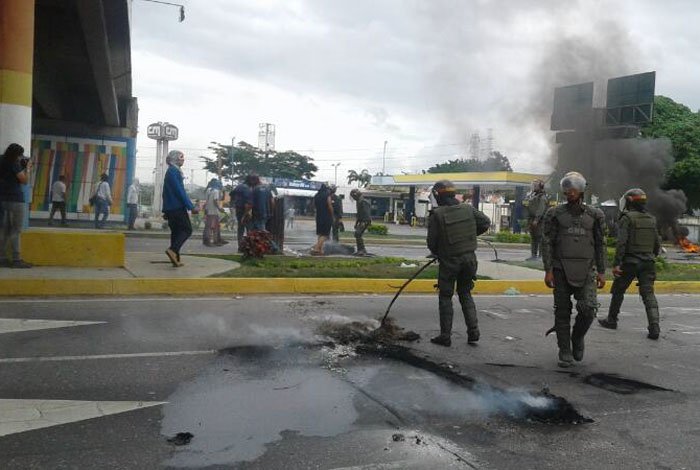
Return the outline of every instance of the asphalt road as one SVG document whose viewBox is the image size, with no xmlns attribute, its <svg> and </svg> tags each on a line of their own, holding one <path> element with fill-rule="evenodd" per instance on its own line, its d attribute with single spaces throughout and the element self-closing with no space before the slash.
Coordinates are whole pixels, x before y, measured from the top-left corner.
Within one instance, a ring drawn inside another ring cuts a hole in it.
<svg viewBox="0 0 700 470">
<path fill-rule="evenodd" d="M 323 325 L 374 319 L 386 309 L 388 296 L 297 297 L 44 299 L 0 300 L 0 469 L 148 469 L 159 468 L 326 469 L 483 468 L 506 469 L 668 469 L 697 468 L 700 457 L 700 317 L 699 296 L 661 296 L 662 338 L 656 342 L 645 339 L 643 307 L 636 297 L 626 300 L 618 332 L 594 326 L 589 334 L 584 362 L 567 372 L 556 368 L 555 339 L 542 334 L 552 323 L 550 296 L 478 296 L 482 337 L 478 346 L 467 346 L 462 318 L 456 318 L 452 349 L 439 348 L 426 341 L 438 328 L 435 296 L 402 296 L 392 310 L 401 325 L 422 334 L 422 341 L 407 344 L 413 360 L 396 360 L 355 351 L 352 347 L 331 347 L 315 332 Z M 550 408 L 553 403 L 536 394 L 544 388 L 570 402 L 578 413 L 595 421 L 584 424 L 546 424 L 531 419 L 522 405 Z M 194 434 L 190 443 L 178 446 L 166 440 L 182 432 Z M 610 297 L 600 296 L 605 309 Z"/>
</svg>

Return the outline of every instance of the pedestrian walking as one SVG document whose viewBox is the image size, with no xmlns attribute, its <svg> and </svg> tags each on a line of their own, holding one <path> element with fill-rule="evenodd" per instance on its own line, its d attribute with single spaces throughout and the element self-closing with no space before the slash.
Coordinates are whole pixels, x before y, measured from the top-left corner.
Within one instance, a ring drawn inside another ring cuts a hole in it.
<svg viewBox="0 0 700 470">
<path fill-rule="evenodd" d="M 66 191 L 65 176 L 60 174 L 57 181 L 54 182 L 51 189 L 51 210 L 49 218 L 48 225 L 53 225 L 53 219 L 56 212 L 59 211 L 61 216 L 61 226 L 67 226 L 66 217 Z"/>
<path fill-rule="evenodd" d="M 544 188 L 544 181 L 537 179 L 532 182 L 532 190 L 524 199 L 523 204 L 526 208 L 527 212 L 528 229 L 531 239 L 531 257 L 527 260 L 536 260 L 541 257 L 542 249 L 542 221 L 548 208 L 548 197 Z"/>
<path fill-rule="evenodd" d="M 635 278 L 638 280 L 639 292 L 645 307 L 648 323 L 648 339 L 658 340 L 660 332 L 658 303 L 654 293 L 654 284 L 656 277 L 655 259 L 659 254 L 661 247 L 661 240 L 657 230 L 656 219 L 646 211 L 647 194 L 640 188 L 634 188 L 627 191 L 620 201 L 621 214 L 619 218 L 617 243 L 612 272 L 615 277 L 611 289 L 611 299 L 607 318 L 598 320 L 600 325 L 609 329 L 616 329 L 618 324 L 618 317 L 624 298 L 625 292 Z"/>
<path fill-rule="evenodd" d="M 272 216 L 274 209 L 274 200 L 271 188 L 267 185 L 262 183 L 258 177 L 252 188 L 252 197 L 253 201 L 252 210 L 252 225 L 254 230 L 266 230 L 268 229 L 267 225 Z"/>
<path fill-rule="evenodd" d="M 205 216 L 205 222 L 203 234 L 203 244 L 207 246 L 215 245 L 220 246 L 226 243 L 222 239 L 221 234 L 220 215 L 221 209 L 220 205 L 222 186 L 218 179 L 214 178 L 207 184 L 206 195 L 206 201 L 204 206 Z"/>
<path fill-rule="evenodd" d="M 363 235 L 366 230 L 371 224 L 371 215 L 370 204 L 364 197 L 362 193 L 359 189 L 355 188 L 350 193 L 351 198 L 356 201 L 356 219 L 354 227 L 354 235 L 356 243 L 356 250 L 354 254 L 360 256 L 367 255 Z"/>
<path fill-rule="evenodd" d="M 195 208 L 184 189 L 184 180 L 181 169 L 185 159 L 184 154 L 178 150 L 171 150 L 165 159 L 168 166 L 164 180 L 162 196 L 163 200 L 162 209 L 171 231 L 170 246 L 165 252 L 173 266 L 178 267 L 183 266 L 180 257 L 180 251 L 182 246 L 192 234 L 192 225 L 187 211 Z"/>
<path fill-rule="evenodd" d="M 315 215 L 317 241 L 310 250 L 310 254 L 315 255 L 323 255 L 323 246 L 325 242 L 330 236 L 333 219 L 333 211 L 332 202 L 330 194 L 330 190 L 327 184 L 323 183 L 314 197 Z"/>
<path fill-rule="evenodd" d="M 139 180 L 135 178 L 132 183 L 129 187 L 127 193 L 127 230 L 135 230 L 135 222 L 137 218 L 139 201 Z"/>
<path fill-rule="evenodd" d="M 0 160 L 0 267 L 25 268 L 32 268 L 31 264 L 21 260 L 21 250 L 20 244 L 26 208 L 22 186 L 28 183 L 32 164 L 31 160 L 24 156 L 24 148 L 16 143 L 11 143 L 6 149 Z M 12 261 L 7 256 L 10 251 L 12 255 Z"/>
<path fill-rule="evenodd" d="M 101 176 L 94 195 L 95 217 L 95 228 L 100 229 L 104 228 L 107 219 L 109 215 L 109 208 L 112 203 L 111 189 L 109 183 L 109 176 L 104 172 Z M 100 215 L 103 218 L 100 220 Z"/>
<path fill-rule="evenodd" d="M 571 367 L 574 360 L 581 361 L 584 355 L 584 337 L 596 315 L 598 304 L 596 287 L 602 289 L 605 285 L 605 265 L 606 251 L 604 241 L 604 228 L 605 220 L 603 212 L 584 203 L 584 194 L 587 184 L 585 178 L 578 172 L 568 172 L 560 182 L 561 190 L 566 198 L 566 203 L 550 209 L 545 213 L 544 224 L 543 261 L 546 274 L 544 280 L 547 287 L 554 289 L 554 326 L 552 330 L 557 334 L 559 367 Z M 576 302 L 577 315 L 572 329 L 570 325 L 572 311 L 572 294 Z"/>
<path fill-rule="evenodd" d="M 293 207 L 289 207 L 285 212 L 286 226 L 288 228 L 293 228 L 294 226 L 294 220 L 296 212 L 296 211 Z"/>
<path fill-rule="evenodd" d="M 332 237 L 332 240 L 337 243 L 339 240 L 339 234 L 340 228 L 342 224 L 343 210 L 342 205 L 342 198 L 337 195 L 337 185 L 330 185 L 330 189 L 331 201 L 333 209 Z"/>
<path fill-rule="evenodd" d="M 248 233 L 252 228 L 252 213 L 253 201 L 252 188 L 259 179 L 256 175 L 249 175 L 230 192 L 230 198 L 234 208 L 237 225 L 237 233 L 238 253 L 242 252 L 242 244 L 244 235 Z"/>
<path fill-rule="evenodd" d="M 451 335 L 454 315 L 452 299 L 456 285 L 457 293 L 467 328 L 467 341 L 472 344 L 480 339 L 476 307 L 471 294 L 476 278 L 478 264 L 475 253 L 477 246 L 477 236 L 487 231 L 490 226 L 490 219 L 480 211 L 468 204 L 461 203 L 456 199 L 454 186 L 450 180 L 442 180 L 435 183 L 431 192 L 438 206 L 433 208 L 429 216 L 427 244 L 432 256 L 438 257 L 439 263 L 438 277 L 440 334 L 429 341 L 435 344 L 447 347 L 451 346 Z"/>
</svg>

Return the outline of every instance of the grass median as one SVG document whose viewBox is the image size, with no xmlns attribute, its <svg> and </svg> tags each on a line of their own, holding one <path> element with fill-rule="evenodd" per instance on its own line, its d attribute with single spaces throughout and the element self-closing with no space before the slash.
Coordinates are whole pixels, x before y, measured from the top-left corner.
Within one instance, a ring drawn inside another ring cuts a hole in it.
<svg viewBox="0 0 700 470">
<path fill-rule="evenodd" d="M 656 260 L 657 281 L 700 281 L 700 264 L 682 263 L 671 263 L 662 258 Z M 525 267 L 544 271 L 542 261 L 508 261 L 505 263 L 513 265 Z M 610 266 L 606 271 L 606 278 L 610 280 L 614 280 Z"/>
<path fill-rule="evenodd" d="M 211 277 L 237 277 L 241 278 L 252 277 L 275 278 L 350 278 L 409 279 L 425 262 L 395 257 L 373 257 L 361 258 L 333 257 L 301 258 L 277 255 L 268 255 L 262 259 L 244 258 L 239 255 L 206 255 L 209 257 L 234 261 L 241 264 L 240 268 L 217 274 Z M 432 265 L 423 271 L 417 278 L 422 279 L 437 279 L 438 266 Z M 479 279 L 490 279 L 484 276 L 478 276 Z"/>
</svg>

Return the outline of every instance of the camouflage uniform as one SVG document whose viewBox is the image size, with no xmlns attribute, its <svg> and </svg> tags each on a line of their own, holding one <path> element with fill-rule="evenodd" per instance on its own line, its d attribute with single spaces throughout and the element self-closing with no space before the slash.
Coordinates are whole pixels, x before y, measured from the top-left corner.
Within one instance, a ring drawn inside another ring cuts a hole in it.
<svg viewBox="0 0 700 470">
<path fill-rule="evenodd" d="M 371 223 L 371 211 L 369 202 L 360 194 L 356 200 L 356 220 L 354 228 L 354 234 L 357 249 L 356 253 L 361 254 L 366 254 L 366 250 L 363 238 L 364 233 Z"/>
<path fill-rule="evenodd" d="M 611 290 L 612 295 L 607 320 L 600 320 L 601 325 L 610 328 L 616 329 L 620 308 L 624 299 L 624 293 L 635 278 L 638 280 L 639 292 L 645 306 L 649 327 L 650 337 L 654 336 L 652 330 L 658 331 L 653 339 L 658 338 L 659 310 L 654 291 L 654 283 L 656 276 L 654 259 L 659 253 L 661 246 L 661 241 L 657 231 L 655 218 L 646 212 L 636 210 L 633 208 L 620 216 L 616 251 L 614 265 L 621 268 L 622 274 L 614 279 Z"/>
<path fill-rule="evenodd" d="M 542 255 L 542 238 L 543 234 L 542 221 L 545 214 L 548 208 L 548 199 L 547 194 L 543 191 L 532 191 L 525 199 L 522 204 L 527 208 L 528 216 L 528 228 L 531 238 L 531 257 L 535 258 Z"/>
<path fill-rule="evenodd" d="M 595 316 L 598 308 L 596 285 L 596 273 L 605 273 L 604 214 L 600 210 L 581 203 L 566 203 L 547 210 L 544 220 L 543 262 L 546 271 L 552 271 L 554 276 L 554 310 L 555 322 L 554 329 L 559 349 L 560 365 L 565 366 L 562 362 L 571 362 L 572 350 L 574 359 L 581 360 L 583 356 L 583 339 Z M 572 294 L 576 300 L 577 314 L 573 329 L 570 329 L 570 318 L 572 311 Z"/>
<path fill-rule="evenodd" d="M 439 288 L 440 337 L 443 341 L 437 343 L 449 346 L 454 314 L 452 300 L 456 282 L 459 300 L 468 330 L 469 342 L 476 342 L 479 338 L 478 323 L 476 309 L 471 293 L 476 278 L 477 260 L 474 252 L 477 247 L 477 236 L 487 231 L 490 226 L 490 218 L 468 204 L 461 204 L 453 198 L 454 204 L 441 206 L 432 210 L 429 219 L 427 245 L 433 255 L 439 257 L 438 289 Z"/>
</svg>

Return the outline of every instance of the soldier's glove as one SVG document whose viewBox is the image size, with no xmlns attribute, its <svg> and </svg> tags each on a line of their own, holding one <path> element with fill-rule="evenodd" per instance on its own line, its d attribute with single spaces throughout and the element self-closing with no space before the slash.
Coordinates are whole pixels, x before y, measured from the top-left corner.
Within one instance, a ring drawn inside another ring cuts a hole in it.
<svg viewBox="0 0 700 470">
<path fill-rule="evenodd" d="M 598 273 L 596 279 L 596 283 L 598 288 L 600 289 L 604 288 L 606 283 L 605 274 L 603 273 Z"/>
<path fill-rule="evenodd" d="M 546 286 L 550 288 L 554 288 L 555 286 L 554 275 L 552 270 L 546 272 L 544 279 Z"/>
</svg>

